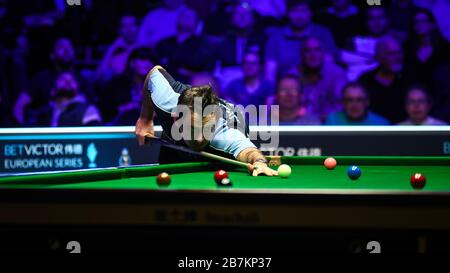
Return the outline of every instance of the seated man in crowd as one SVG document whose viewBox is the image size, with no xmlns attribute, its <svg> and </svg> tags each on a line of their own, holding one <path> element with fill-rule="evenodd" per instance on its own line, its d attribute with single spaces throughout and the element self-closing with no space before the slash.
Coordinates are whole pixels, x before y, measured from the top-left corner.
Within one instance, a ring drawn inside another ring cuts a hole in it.
<svg viewBox="0 0 450 273">
<path fill-rule="evenodd" d="M 212 70 L 214 65 L 213 60 L 214 53 L 206 38 L 202 35 L 198 35 L 197 32 L 198 26 L 201 20 L 196 11 L 190 8 L 184 8 L 180 13 L 177 19 L 176 34 L 160 41 L 155 48 L 155 54 L 158 59 L 158 62 L 168 68 L 173 74 L 173 75 L 181 80 L 186 81 L 196 72 L 208 70 Z"/>
<path fill-rule="evenodd" d="M 137 37 L 139 25 L 138 20 L 135 16 L 129 15 L 125 15 L 120 19 L 119 34 L 115 41 L 109 47 L 106 51 L 103 58 L 96 71 L 97 80 L 101 83 L 103 83 L 115 76 L 123 73 L 126 67 L 127 59 L 130 52 L 132 50 L 136 47 L 137 43 Z"/>
<path fill-rule="evenodd" d="M 233 103 L 245 106 L 250 105 L 255 105 L 257 106 L 266 104 L 266 99 L 270 96 L 274 95 L 275 91 L 273 84 L 264 78 L 262 57 L 260 54 L 259 50 L 255 50 L 249 49 L 244 55 L 244 59 L 242 65 L 243 77 L 230 82 L 225 89 L 225 97 Z"/>
<path fill-rule="evenodd" d="M 357 80 L 360 75 L 377 67 L 378 63 L 376 59 L 376 46 L 379 39 L 384 36 L 391 33 L 389 30 L 389 19 L 387 11 L 384 6 L 370 6 L 365 9 L 365 26 L 366 30 L 348 39 L 341 53 L 340 60 L 347 68 L 348 79 L 352 81 Z"/>
<path fill-rule="evenodd" d="M 408 119 L 398 124 L 401 125 L 447 125 L 445 122 L 432 117 L 429 115 L 432 108 L 432 103 L 428 92 L 425 87 L 419 86 L 413 86 L 408 89 L 406 99 L 406 103 L 405 108 L 408 115 Z"/>
<path fill-rule="evenodd" d="M 50 91 L 53 87 L 56 80 L 60 73 L 66 71 L 70 71 L 76 78 L 87 99 L 92 100 L 94 96 L 92 86 L 93 88 L 93 80 L 86 74 L 84 74 L 75 68 L 76 54 L 72 41 L 67 38 L 63 37 L 57 39 L 50 54 L 50 58 L 52 62 L 52 66 L 50 68 L 39 71 L 32 79 L 30 83 L 30 88 L 19 95 L 15 103 L 14 112 L 17 119 L 20 123 L 27 119 L 27 110 L 32 111 L 40 108 L 46 105 L 50 99 Z"/>
<path fill-rule="evenodd" d="M 361 33 L 361 28 L 363 21 L 360 11 L 357 6 L 353 5 L 352 0 L 332 0 L 330 7 L 328 7 L 323 15 L 319 17 L 319 22 L 325 25 L 329 28 L 333 35 L 337 45 L 340 48 L 344 48 L 349 39 L 354 36 Z"/>
<path fill-rule="evenodd" d="M 98 110 L 95 106 L 89 104 L 79 90 L 79 86 L 75 76 L 70 72 L 62 72 L 57 78 L 54 87 L 50 93 L 51 99 L 49 104 L 42 107 L 31 112 L 31 119 L 27 121 L 26 126 L 52 127 L 65 127 L 88 126 L 98 126 L 101 122 L 101 117 Z"/>
<path fill-rule="evenodd" d="M 104 121 L 110 125 L 125 126 L 133 125 L 138 116 L 139 116 L 140 106 L 142 102 L 142 88 L 146 75 L 153 65 L 154 61 L 153 62 L 154 57 L 152 52 L 149 48 L 137 47 L 129 55 L 124 73 L 116 76 L 106 83 L 104 87 L 99 94 L 99 106 L 101 110 Z"/>
<path fill-rule="evenodd" d="M 377 68 L 362 75 L 358 80 L 368 91 L 371 101 L 371 110 L 381 115 L 386 118 L 392 123 L 397 123 L 401 121 L 405 118 L 405 114 L 400 110 L 404 102 L 406 88 L 409 84 L 408 79 L 404 76 L 403 53 L 402 46 L 398 40 L 390 36 L 387 36 L 380 39 L 377 44 L 376 51 L 376 57 L 379 63 Z"/>
<path fill-rule="evenodd" d="M 369 108 L 370 103 L 368 94 L 365 88 L 360 84 L 353 82 L 346 85 L 343 89 L 343 102 L 344 110 L 342 111 L 335 112 L 329 115 L 326 120 L 325 125 L 389 125 L 389 122 L 384 118 L 370 111 Z"/>
<path fill-rule="evenodd" d="M 278 76 L 286 74 L 293 65 L 297 65 L 301 63 L 300 49 L 303 39 L 309 36 L 313 35 L 319 39 L 331 59 L 336 56 L 338 53 L 334 39 L 330 31 L 326 27 L 313 23 L 313 14 L 309 2 L 305 0 L 289 0 L 287 3 L 287 15 L 289 22 L 285 27 L 279 28 L 271 28 L 266 31 L 269 37 L 265 48 L 266 58 L 266 78 L 271 81 L 275 82 Z"/>
<path fill-rule="evenodd" d="M 245 124 L 242 113 L 236 110 L 228 103 L 216 96 L 210 85 L 194 87 L 177 81 L 162 67 L 156 66 L 149 73 L 144 84 L 144 97 L 141 110 L 141 114 L 136 124 L 135 131 L 140 144 L 145 144 L 145 136 L 154 136 L 154 126 L 153 119 L 155 111 L 159 119 L 163 130 L 161 138 L 176 145 L 187 147 L 195 151 L 205 151 L 250 164 L 249 168 L 254 176 L 261 174 L 272 176 L 279 174 L 268 167 L 266 158 L 248 138 L 248 130 L 236 124 Z M 162 146 L 160 153 L 159 164 L 182 162 L 204 161 L 204 158 L 200 158 L 194 154 L 182 152 Z M 204 112 L 213 107 L 212 111 Z"/>
<path fill-rule="evenodd" d="M 301 50 L 302 64 L 294 68 L 289 72 L 298 74 L 303 87 L 305 105 L 308 109 L 308 112 L 317 116 L 323 121 L 330 113 L 341 109 L 341 89 L 345 86 L 347 79 L 345 71 L 332 61 L 325 59 L 326 52 L 320 39 L 311 36 L 303 41 Z"/>
<path fill-rule="evenodd" d="M 263 49 L 266 41 L 266 37 L 264 32 L 256 29 L 256 20 L 254 11 L 250 5 L 246 2 L 242 2 L 234 5 L 231 11 L 230 25 L 230 29 L 218 44 L 216 50 L 217 59 L 220 61 L 222 67 L 233 67 L 240 66 L 243 62 L 246 49 L 250 47 L 255 47 Z"/>
<path fill-rule="evenodd" d="M 304 95 L 303 88 L 301 83 L 296 75 L 291 75 L 287 74 L 279 79 L 277 87 L 276 102 L 279 106 L 279 117 L 278 115 L 280 125 L 320 125 L 320 118 L 308 112 L 308 107 L 305 106 Z"/>
<path fill-rule="evenodd" d="M 151 10 L 143 19 L 140 28 L 138 36 L 138 42 L 139 46 L 154 48 L 158 42 L 168 37 L 176 34 L 176 28 L 177 22 L 179 15 L 185 7 L 183 0 L 163 0 L 157 8 Z M 164 22 L 164 27 L 161 27 L 161 22 Z"/>
</svg>

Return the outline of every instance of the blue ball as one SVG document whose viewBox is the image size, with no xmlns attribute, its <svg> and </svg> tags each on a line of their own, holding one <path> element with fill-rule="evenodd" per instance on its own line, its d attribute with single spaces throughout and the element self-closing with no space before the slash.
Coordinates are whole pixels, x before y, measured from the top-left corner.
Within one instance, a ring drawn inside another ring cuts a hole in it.
<svg viewBox="0 0 450 273">
<path fill-rule="evenodd" d="M 353 166 L 349 166 L 347 170 L 347 173 L 350 179 L 355 180 L 359 178 L 361 176 L 362 172 L 360 168 L 358 166 L 352 165 Z"/>
</svg>

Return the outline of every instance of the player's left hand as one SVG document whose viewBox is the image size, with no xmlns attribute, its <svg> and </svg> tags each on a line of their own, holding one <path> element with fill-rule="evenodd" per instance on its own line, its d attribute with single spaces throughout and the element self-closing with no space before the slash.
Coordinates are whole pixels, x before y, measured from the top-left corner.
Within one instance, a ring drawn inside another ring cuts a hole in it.
<svg viewBox="0 0 450 273">
<path fill-rule="evenodd" d="M 263 174 L 269 176 L 277 176 L 278 174 L 278 172 L 270 168 L 267 164 L 260 162 L 255 162 L 254 164 L 250 164 L 249 169 L 252 175 L 253 176 L 257 176 L 261 174 Z"/>
</svg>

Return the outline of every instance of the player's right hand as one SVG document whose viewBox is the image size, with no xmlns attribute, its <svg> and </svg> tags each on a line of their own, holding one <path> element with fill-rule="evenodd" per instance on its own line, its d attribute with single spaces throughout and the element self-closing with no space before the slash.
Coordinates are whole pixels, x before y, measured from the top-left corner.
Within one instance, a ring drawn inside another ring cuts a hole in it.
<svg viewBox="0 0 450 273">
<path fill-rule="evenodd" d="M 135 130 L 135 134 L 137 138 L 138 142 L 141 146 L 145 144 L 145 138 L 146 136 L 153 137 L 155 136 L 154 131 L 153 120 L 149 119 L 141 118 L 139 118 L 136 123 Z"/>
</svg>

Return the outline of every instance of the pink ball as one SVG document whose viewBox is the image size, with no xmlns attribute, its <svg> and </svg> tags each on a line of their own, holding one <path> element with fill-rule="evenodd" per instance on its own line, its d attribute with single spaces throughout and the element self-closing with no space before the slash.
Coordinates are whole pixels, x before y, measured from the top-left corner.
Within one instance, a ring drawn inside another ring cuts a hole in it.
<svg viewBox="0 0 450 273">
<path fill-rule="evenodd" d="M 325 167 L 330 170 L 334 169 L 337 165 L 337 162 L 333 157 L 329 157 L 325 159 L 324 164 Z"/>
</svg>

